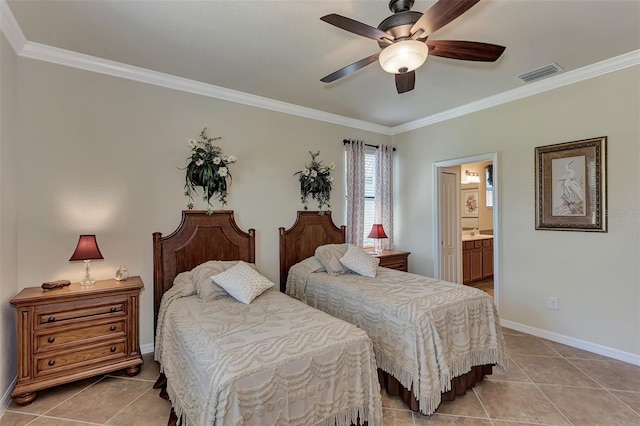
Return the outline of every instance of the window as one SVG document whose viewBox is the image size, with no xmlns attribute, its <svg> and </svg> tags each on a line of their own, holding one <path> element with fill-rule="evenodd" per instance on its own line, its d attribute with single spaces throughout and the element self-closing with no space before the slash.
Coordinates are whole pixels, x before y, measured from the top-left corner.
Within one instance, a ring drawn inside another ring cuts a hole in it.
<svg viewBox="0 0 640 426">
<path fill-rule="evenodd" d="M 375 168 L 376 161 L 375 150 L 367 150 L 365 153 L 365 201 L 363 246 L 374 246 L 374 239 L 367 238 L 374 222 L 375 196 Z"/>
</svg>

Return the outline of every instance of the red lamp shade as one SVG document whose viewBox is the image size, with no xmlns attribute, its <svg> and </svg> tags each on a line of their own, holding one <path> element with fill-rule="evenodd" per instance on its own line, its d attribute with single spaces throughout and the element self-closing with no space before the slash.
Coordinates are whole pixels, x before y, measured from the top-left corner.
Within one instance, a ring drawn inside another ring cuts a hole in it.
<svg viewBox="0 0 640 426">
<path fill-rule="evenodd" d="M 104 259 L 98 247 L 95 235 L 80 235 L 78 243 L 74 253 L 69 260 L 70 261 L 90 260 L 99 259 Z"/>
<path fill-rule="evenodd" d="M 368 236 L 368 238 L 379 239 L 388 238 L 388 237 L 385 232 L 382 224 L 373 224 L 371 231 Z"/>
</svg>

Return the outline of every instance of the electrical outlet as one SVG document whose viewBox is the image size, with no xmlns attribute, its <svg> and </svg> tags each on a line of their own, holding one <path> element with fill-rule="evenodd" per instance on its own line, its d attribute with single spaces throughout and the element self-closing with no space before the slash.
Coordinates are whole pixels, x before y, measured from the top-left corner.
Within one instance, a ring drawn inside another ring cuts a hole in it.
<svg viewBox="0 0 640 426">
<path fill-rule="evenodd" d="M 557 310 L 559 309 L 558 298 L 556 297 L 551 296 L 549 297 L 548 298 L 548 308 L 552 310 Z"/>
</svg>

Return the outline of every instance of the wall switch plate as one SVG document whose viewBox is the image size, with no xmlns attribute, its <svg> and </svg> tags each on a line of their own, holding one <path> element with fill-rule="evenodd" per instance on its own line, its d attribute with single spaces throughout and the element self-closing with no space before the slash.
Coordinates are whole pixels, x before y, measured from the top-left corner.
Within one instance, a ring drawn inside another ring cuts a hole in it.
<svg viewBox="0 0 640 426">
<path fill-rule="evenodd" d="M 559 310 L 558 299 L 557 297 L 548 297 L 548 308 L 552 310 Z"/>
</svg>

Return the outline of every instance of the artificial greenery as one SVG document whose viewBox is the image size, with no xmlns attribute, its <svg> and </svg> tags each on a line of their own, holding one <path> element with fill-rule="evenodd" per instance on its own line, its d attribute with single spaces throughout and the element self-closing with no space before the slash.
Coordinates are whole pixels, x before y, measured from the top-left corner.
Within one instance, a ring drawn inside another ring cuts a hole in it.
<svg viewBox="0 0 640 426">
<path fill-rule="evenodd" d="M 208 137 L 206 126 L 201 132 L 198 140 L 194 139 L 189 139 L 188 144 L 191 148 L 191 155 L 187 159 L 188 163 L 184 170 L 186 170 L 185 185 L 185 195 L 189 198 L 188 209 L 193 209 L 194 195 L 198 195 L 197 187 L 202 189 L 202 199 L 207 202 L 209 214 L 213 211 L 212 199 L 216 199 L 220 201 L 223 207 L 226 205 L 226 200 L 228 188 L 231 184 L 231 175 L 228 168 L 229 164 L 236 162 L 236 157 L 232 156 L 223 156 L 221 148 L 213 144 L 222 137 Z"/>
<path fill-rule="evenodd" d="M 330 176 L 330 172 L 335 169 L 335 164 L 332 163 L 327 166 L 322 165 L 322 161 L 316 160 L 320 153 L 319 151 L 314 153 L 309 151 L 312 160 L 310 164 L 306 165 L 304 169 L 293 174 L 299 176 L 301 200 L 306 211 L 308 208 L 308 198 L 309 196 L 317 202 L 319 210 L 322 213 L 330 208 L 330 195 L 334 178 Z"/>
</svg>

